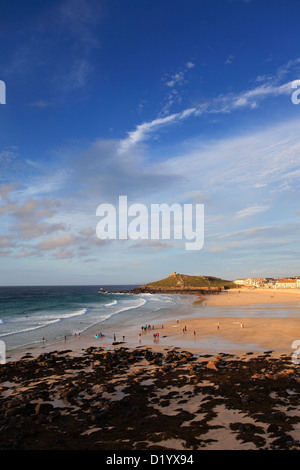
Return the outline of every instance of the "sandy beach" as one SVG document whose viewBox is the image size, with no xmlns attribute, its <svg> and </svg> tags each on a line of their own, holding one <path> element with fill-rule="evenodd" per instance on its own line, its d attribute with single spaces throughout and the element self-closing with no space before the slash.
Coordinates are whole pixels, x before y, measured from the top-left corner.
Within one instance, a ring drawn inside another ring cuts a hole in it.
<svg viewBox="0 0 300 470">
<path fill-rule="evenodd" d="M 299 331 L 299 319 L 297 314 L 288 318 L 258 318 L 209 315 L 209 309 L 224 306 L 294 303 L 300 299 L 300 293 L 275 292 L 243 291 L 236 290 L 217 295 L 208 296 L 188 309 L 177 320 L 142 331 L 137 323 L 132 329 L 115 331 L 117 341 L 95 338 L 92 334 L 70 339 L 59 344 L 16 353 L 0 369 L 0 444 L 1 449 L 91 449 L 114 450 L 217 450 L 296 449 L 300 448 L 299 365 L 292 361 L 291 345 Z M 206 318 L 198 317 L 204 307 Z"/>
<path fill-rule="evenodd" d="M 164 325 L 163 335 L 176 343 L 180 343 L 185 347 L 189 347 L 203 352 L 208 343 L 215 344 L 222 343 L 221 338 L 226 342 L 226 352 L 240 353 L 251 348 L 257 351 L 270 350 L 281 352 L 292 352 L 292 342 L 300 339 L 300 318 L 298 310 L 292 310 L 288 318 L 277 318 L 274 312 L 274 317 L 253 318 L 245 316 L 235 317 L 230 317 L 230 307 L 247 306 L 253 306 L 265 304 L 284 304 L 288 303 L 295 304 L 299 303 L 300 310 L 300 291 L 289 290 L 281 291 L 274 291 L 259 289 L 244 289 L 242 290 L 229 290 L 217 295 L 206 296 L 200 300 L 207 308 L 214 307 L 228 307 L 228 316 L 203 318 L 189 318 L 188 315 L 181 318 L 178 324 L 171 323 Z"/>
<path fill-rule="evenodd" d="M 207 306 L 230 306 L 249 305 L 271 303 L 284 303 L 291 302 L 289 303 L 300 302 L 300 289 L 272 289 L 252 288 L 254 289 L 244 288 L 238 289 L 230 289 L 219 294 L 220 295 L 207 296 L 206 300 Z"/>
<path fill-rule="evenodd" d="M 141 344 L 158 350 L 162 347 L 172 345 L 190 350 L 197 353 L 203 353 L 207 352 L 217 354 L 221 352 L 243 354 L 247 351 L 257 352 L 271 350 L 275 352 L 293 354 L 292 343 L 300 339 L 300 320 L 297 302 L 300 306 L 300 291 L 272 291 L 260 289 L 234 289 L 219 294 L 202 297 L 194 302 L 195 309 L 182 312 L 177 321 L 154 325 L 154 329 L 147 330 L 141 334 L 141 342 L 138 341 L 139 325 L 137 325 L 134 333 L 130 330 L 119 332 L 118 337 L 121 342 L 121 334 L 126 336 L 126 345 L 133 347 Z M 269 306 L 269 317 L 230 316 L 230 307 L 265 305 Z M 272 314 L 272 306 L 290 303 L 297 307 L 291 310 L 288 317 L 279 318 Z M 228 316 L 220 316 L 210 315 L 210 307 L 224 307 L 228 308 Z M 197 314 L 197 308 L 206 309 L 207 315 L 203 317 Z M 154 339 L 154 334 L 159 335 Z"/>
<path fill-rule="evenodd" d="M 226 354 L 215 356 L 207 354 L 199 355 L 177 348 L 165 348 L 159 351 L 143 347 L 133 349 L 117 347 L 112 351 L 91 347 L 78 356 L 67 350 L 43 354 L 35 358 L 28 354 L 22 359 L 1 366 L 0 405 L 0 450 L 32 449 L 83 450 L 191 450 L 219 450 L 296 449 L 300 448 L 299 377 L 299 367 L 291 364 L 290 356 L 273 357 L 271 353 L 256 355 L 247 353 L 240 357 Z"/>
</svg>

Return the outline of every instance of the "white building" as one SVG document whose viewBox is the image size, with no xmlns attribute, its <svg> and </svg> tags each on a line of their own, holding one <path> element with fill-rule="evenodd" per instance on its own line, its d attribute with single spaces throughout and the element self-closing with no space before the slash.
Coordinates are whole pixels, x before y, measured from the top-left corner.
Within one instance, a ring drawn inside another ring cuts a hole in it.
<svg viewBox="0 0 300 470">
<path fill-rule="evenodd" d="M 246 285 L 246 281 L 248 280 L 244 279 L 236 279 L 235 281 L 234 279 L 234 284 L 239 285 L 241 286 Z"/>
<path fill-rule="evenodd" d="M 278 288 L 295 288 L 300 287 L 300 285 L 299 280 L 293 279 L 284 279 L 276 282 L 275 287 Z"/>
</svg>

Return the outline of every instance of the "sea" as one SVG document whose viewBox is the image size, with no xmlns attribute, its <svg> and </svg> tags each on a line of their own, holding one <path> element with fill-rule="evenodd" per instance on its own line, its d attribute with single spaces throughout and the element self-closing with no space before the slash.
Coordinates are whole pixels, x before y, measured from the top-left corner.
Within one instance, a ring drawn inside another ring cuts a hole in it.
<svg viewBox="0 0 300 470">
<path fill-rule="evenodd" d="M 149 294 L 141 294 L 123 293 L 119 291 L 128 291 L 138 286 L 111 285 L 113 286 L 41 286 L 17 287 L 0 287 L 0 348 L 4 343 L 6 352 L 31 350 L 37 348 L 54 345 L 75 337 L 94 339 L 95 335 L 103 334 L 105 339 L 111 344 L 116 335 L 117 340 L 122 340 L 122 331 L 131 332 L 136 340 L 141 328 L 150 325 L 161 328 L 164 322 L 175 321 L 180 317 L 198 318 L 217 317 L 261 317 L 268 318 L 275 317 L 280 318 L 299 317 L 300 302 L 281 304 L 260 304 L 241 306 L 207 307 L 205 302 L 194 304 L 198 297 L 193 295 Z M 207 348 L 214 345 L 203 343 Z M 164 342 L 172 341 L 171 337 Z M 100 287 L 105 291 L 100 293 Z"/>
<path fill-rule="evenodd" d="M 117 332 L 121 329 L 141 327 L 151 324 L 175 319 L 178 314 L 191 296 L 141 294 L 121 293 L 117 291 L 129 290 L 138 286 L 110 285 L 101 287 L 105 293 L 100 292 L 100 286 L 40 286 L 18 287 L 0 287 L 0 341 L 5 343 L 6 351 L 38 347 L 43 344 L 54 344 L 70 337 L 88 334 L 106 334 L 112 331 Z"/>
</svg>

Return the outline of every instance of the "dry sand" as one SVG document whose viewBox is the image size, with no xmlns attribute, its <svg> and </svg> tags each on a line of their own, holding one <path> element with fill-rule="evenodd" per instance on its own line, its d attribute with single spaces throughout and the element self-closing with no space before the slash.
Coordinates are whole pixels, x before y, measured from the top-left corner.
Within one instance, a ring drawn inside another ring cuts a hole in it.
<svg viewBox="0 0 300 470">
<path fill-rule="evenodd" d="M 246 318 L 230 317 L 230 308 L 226 317 L 217 317 L 215 307 L 300 302 L 300 292 L 256 291 L 242 289 L 205 297 L 205 308 L 208 312 L 211 306 L 214 313 L 211 317 L 199 318 L 194 314 L 199 307 L 183 312 L 179 319 L 144 333 L 140 344 L 138 338 L 141 329 L 116 332 L 118 339 L 125 335 L 126 343 L 114 346 L 107 340 L 97 340 L 91 335 L 71 339 L 60 345 L 50 346 L 32 352 L 35 357 L 42 352 L 44 359 L 38 359 L 38 370 L 33 359 L 33 383 L 27 380 L 34 406 L 42 395 L 56 392 L 50 402 L 54 407 L 49 416 L 55 415 L 56 431 L 61 428 L 69 438 L 60 442 L 48 422 L 45 428 L 38 427 L 40 448 L 81 446 L 110 449 L 116 441 L 119 449 L 139 449 L 143 448 L 235 450 L 265 448 L 276 448 L 299 447 L 300 425 L 298 387 L 299 380 L 298 367 L 291 362 L 292 342 L 300 338 L 300 325 L 298 312 L 293 309 L 293 318 Z M 14 398 L 14 393 L 24 393 L 24 378 L 13 387 L 10 382 L 21 374 L 22 378 L 31 362 L 24 361 L 22 371 L 12 369 L 2 386 L 2 400 Z M 215 354 L 230 351 L 235 355 L 223 361 L 223 369 L 215 371 L 205 366 L 208 351 Z M 99 424 L 93 413 L 87 421 L 83 406 L 77 406 L 82 398 L 90 401 L 88 411 L 100 403 L 104 407 L 105 422 Z M 108 365 L 96 355 L 106 353 L 91 350 L 88 355 L 84 350 L 90 346 L 100 346 L 114 350 L 109 357 L 115 361 Z M 10 446 L 14 438 L 14 424 L 9 415 L 5 417 L 5 438 Z M 61 363 L 45 355 L 46 351 L 67 349 L 71 352 Z M 21 447 L 38 445 L 20 430 Z M 183 360 L 182 349 L 197 353 L 191 363 Z M 54 405 L 69 395 L 71 400 L 68 408 L 58 408 Z M 282 379 L 274 378 L 277 372 L 285 371 Z M 166 360 L 172 349 L 176 355 L 170 360 Z M 156 343 L 152 337 L 157 331 L 160 335 Z M 71 396 L 69 373 L 72 377 L 73 391 Z M 34 430 L 37 410 L 31 419 Z M 138 409 L 136 416 L 129 410 Z M 274 351 L 262 355 L 260 351 Z M 95 380 L 95 391 L 90 387 Z M 77 420 L 76 411 L 82 413 Z M 131 350 L 121 350 L 123 345 Z M 75 356 L 79 352 L 82 359 Z M 46 381 L 43 389 L 43 376 Z"/>
<path fill-rule="evenodd" d="M 206 302 L 207 306 L 236 306 L 260 304 L 289 303 L 299 302 L 300 307 L 300 289 L 258 289 L 243 288 L 241 289 L 231 289 L 217 295 L 206 296 Z"/>
<path fill-rule="evenodd" d="M 189 317 L 188 312 L 184 312 L 178 323 L 172 322 L 165 325 L 163 330 L 159 331 L 160 337 L 159 344 L 170 344 L 201 352 L 230 352 L 241 355 L 245 350 L 258 352 L 270 350 L 290 353 L 294 352 L 292 345 L 294 341 L 300 340 L 300 321 L 299 310 L 292 308 L 289 317 L 278 318 L 274 311 L 274 317 L 244 317 L 230 316 L 230 308 L 227 316 L 216 316 L 196 318 Z M 248 306 L 266 304 L 284 304 L 291 303 L 300 305 L 300 291 L 290 290 L 278 291 L 259 289 L 233 289 L 217 295 L 206 296 L 203 300 L 209 313 L 209 307 Z M 182 331 L 186 326 L 186 332 Z M 147 339 L 143 337 L 143 343 Z M 214 314 L 217 310 L 213 308 Z"/>
<path fill-rule="evenodd" d="M 293 308 L 289 317 L 277 318 L 274 311 L 274 317 L 256 318 L 258 317 L 230 316 L 230 308 L 227 316 L 215 316 L 216 308 L 212 309 L 215 315 L 197 318 L 197 308 L 196 303 L 193 311 L 188 309 L 179 316 L 179 324 L 175 321 L 160 325 L 155 325 L 155 329 L 142 334 L 141 343 L 139 342 L 140 324 L 130 330 L 124 330 L 120 324 L 119 331 L 107 331 L 109 336 L 116 334 L 118 342 L 122 342 L 122 335 L 126 336 L 124 346 L 132 348 L 139 346 L 146 346 L 158 351 L 166 347 L 174 346 L 195 352 L 203 353 L 207 352 L 217 354 L 221 352 L 232 353 L 236 355 L 243 355 L 245 351 L 260 352 L 269 350 L 293 354 L 292 342 L 300 340 L 300 317 L 298 311 Z M 282 290 L 246 289 L 232 289 L 220 294 L 201 297 L 202 305 L 198 308 L 205 308 L 209 312 L 209 307 L 233 307 L 250 305 L 299 303 L 300 309 L 300 290 Z M 107 348 L 114 348 L 111 338 L 95 339 L 92 331 L 80 338 L 74 337 L 55 345 L 44 345 L 29 352 L 35 355 L 56 350 L 70 349 L 77 354 L 91 346 L 101 346 Z M 18 359 L 24 355 L 24 351 L 14 351 L 9 354 L 10 360 Z M 160 334 L 156 342 L 153 337 L 154 332 Z M 185 326 L 187 331 L 183 332 Z"/>
</svg>

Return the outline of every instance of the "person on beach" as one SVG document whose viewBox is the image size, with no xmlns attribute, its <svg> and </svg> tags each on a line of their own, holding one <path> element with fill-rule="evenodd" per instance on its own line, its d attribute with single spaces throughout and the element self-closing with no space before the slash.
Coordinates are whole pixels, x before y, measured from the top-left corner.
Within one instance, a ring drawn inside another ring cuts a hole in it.
<svg viewBox="0 0 300 470">
<path fill-rule="evenodd" d="M 116 340 L 116 335 L 114 333 L 114 338 L 113 336 L 114 339 L 114 343 Z"/>
<path fill-rule="evenodd" d="M 139 334 L 139 343 L 141 343 L 141 334 Z"/>
<path fill-rule="evenodd" d="M 159 333 L 155 333 L 156 334 L 153 334 L 155 344 L 156 343 L 160 342 L 159 341 Z"/>
</svg>

